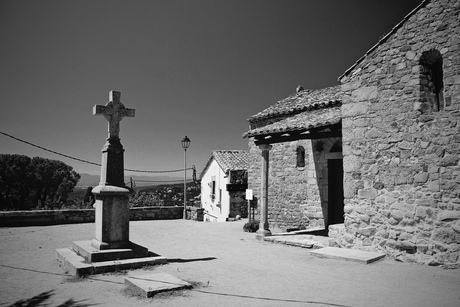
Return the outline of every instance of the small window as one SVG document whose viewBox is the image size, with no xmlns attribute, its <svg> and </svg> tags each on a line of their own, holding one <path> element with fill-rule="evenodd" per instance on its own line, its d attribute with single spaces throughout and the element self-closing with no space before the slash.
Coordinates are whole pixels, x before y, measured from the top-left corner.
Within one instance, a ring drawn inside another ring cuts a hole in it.
<svg viewBox="0 0 460 307">
<path fill-rule="evenodd" d="M 305 167 L 305 151 L 304 147 L 300 146 L 298 146 L 296 151 L 297 155 L 297 161 L 296 166 L 299 167 Z"/>
<path fill-rule="evenodd" d="M 420 72 L 420 102 L 425 105 L 425 109 L 430 109 L 433 111 L 439 111 L 444 109 L 444 100 L 443 67 L 443 61 L 441 53 L 437 50 L 433 49 L 422 53 L 420 60 L 421 69 Z"/>
<path fill-rule="evenodd" d="M 208 183 L 210 184 L 208 184 L 210 188 L 210 196 L 212 201 L 216 200 L 215 199 L 216 189 L 216 180 L 215 176 L 212 176 L 211 178 L 211 182 Z"/>
</svg>

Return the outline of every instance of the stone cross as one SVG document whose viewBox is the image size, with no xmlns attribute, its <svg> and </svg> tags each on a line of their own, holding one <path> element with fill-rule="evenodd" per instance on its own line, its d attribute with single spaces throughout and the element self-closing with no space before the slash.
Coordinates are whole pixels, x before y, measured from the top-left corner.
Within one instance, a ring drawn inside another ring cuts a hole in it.
<svg viewBox="0 0 460 307">
<path fill-rule="evenodd" d="M 121 96 L 121 92 L 117 91 L 110 91 L 109 98 L 109 102 L 105 106 L 101 105 L 95 105 L 93 109 L 93 115 L 103 115 L 108 122 L 108 133 L 109 139 L 114 138 L 119 138 L 120 122 L 124 117 L 135 117 L 135 110 L 126 108 L 120 101 Z"/>
</svg>

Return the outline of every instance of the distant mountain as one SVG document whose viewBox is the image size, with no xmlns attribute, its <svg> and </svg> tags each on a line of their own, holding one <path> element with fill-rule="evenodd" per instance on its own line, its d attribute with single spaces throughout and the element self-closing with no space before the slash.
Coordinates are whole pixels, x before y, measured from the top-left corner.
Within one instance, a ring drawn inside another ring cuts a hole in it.
<svg viewBox="0 0 460 307">
<path fill-rule="evenodd" d="M 76 186 L 76 188 L 84 188 L 97 186 L 99 182 L 100 178 L 100 176 L 98 175 L 92 175 L 84 173 L 80 173 L 80 179 Z"/>
<path fill-rule="evenodd" d="M 149 176 L 125 176 L 125 183 L 130 187 L 130 179 L 131 177 L 134 183 L 134 186 L 151 186 L 163 184 L 170 184 L 179 183 L 183 181 L 183 177 L 156 176 L 153 177 Z M 98 185 L 100 180 L 100 175 L 92 175 L 84 173 L 80 174 L 81 178 L 75 188 L 81 188 L 94 187 Z"/>
</svg>

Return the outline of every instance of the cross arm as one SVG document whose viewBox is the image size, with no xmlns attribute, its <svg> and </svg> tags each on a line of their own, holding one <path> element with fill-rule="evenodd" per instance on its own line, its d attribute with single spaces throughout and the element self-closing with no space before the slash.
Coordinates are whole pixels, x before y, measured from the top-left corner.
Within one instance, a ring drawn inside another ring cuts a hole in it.
<svg viewBox="0 0 460 307">
<path fill-rule="evenodd" d="M 106 112 L 107 107 L 103 105 L 94 105 L 93 110 L 93 115 L 104 115 Z"/>
<path fill-rule="evenodd" d="M 123 116 L 126 117 L 135 117 L 135 109 L 125 108 L 123 111 Z"/>
</svg>

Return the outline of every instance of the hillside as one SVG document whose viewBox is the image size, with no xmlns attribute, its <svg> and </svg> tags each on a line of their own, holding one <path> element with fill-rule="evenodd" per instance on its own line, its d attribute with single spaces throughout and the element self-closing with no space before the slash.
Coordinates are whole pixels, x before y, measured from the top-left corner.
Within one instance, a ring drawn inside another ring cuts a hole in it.
<svg viewBox="0 0 460 307">
<path fill-rule="evenodd" d="M 125 176 L 125 182 L 129 187 L 130 183 L 130 178 L 132 177 L 136 187 L 147 186 L 153 186 L 162 184 L 175 183 L 180 183 L 183 179 L 183 177 L 158 176 L 157 176 Z M 85 189 L 88 187 L 94 187 L 98 185 L 100 180 L 100 175 L 94 175 L 83 173 L 80 174 L 81 178 L 76 186 L 76 189 Z"/>
<path fill-rule="evenodd" d="M 159 185 L 139 186 L 134 188 L 135 193 L 130 196 L 130 207 L 157 206 L 179 206 L 183 205 L 183 184 L 157 184 Z M 85 209 L 92 208 L 92 202 L 90 198 L 85 200 L 85 195 L 87 195 L 87 188 L 77 188 L 70 194 L 68 199 L 62 206 L 62 208 L 73 209 Z M 201 189 L 200 184 L 187 183 L 187 197 L 188 205 L 200 206 L 200 195 Z"/>
</svg>

